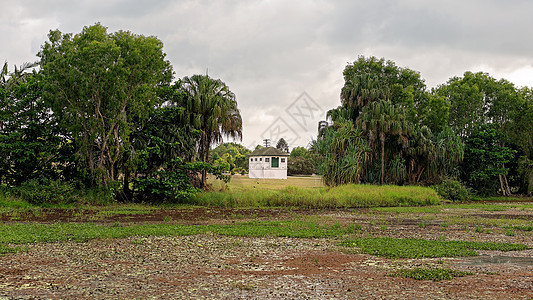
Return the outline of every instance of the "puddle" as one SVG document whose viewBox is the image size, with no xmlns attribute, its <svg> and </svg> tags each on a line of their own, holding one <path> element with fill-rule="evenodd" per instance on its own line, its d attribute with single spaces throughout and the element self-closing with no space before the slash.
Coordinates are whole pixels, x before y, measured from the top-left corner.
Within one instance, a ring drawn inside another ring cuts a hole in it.
<svg viewBox="0 0 533 300">
<path fill-rule="evenodd" d="M 533 257 L 521 257 L 499 256 L 494 256 L 483 255 L 469 258 L 465 258 L 463 263 L 470 265 L 476 265 L 497 264 L 512 264 L 522 266 L 533 266 Z"/>
</svg>

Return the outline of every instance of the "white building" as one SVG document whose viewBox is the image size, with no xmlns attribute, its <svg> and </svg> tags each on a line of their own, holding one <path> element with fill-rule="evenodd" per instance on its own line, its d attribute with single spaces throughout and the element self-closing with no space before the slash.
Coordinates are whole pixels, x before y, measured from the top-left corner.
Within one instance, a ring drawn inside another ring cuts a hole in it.
<svg viewBox="0 0 533 300">
<path fill-rule="evenodd" d="M 287 163 L 289 154 L 273 147 L 266 147 L 264 148 L 258 149 L 249 154 L 249 178 L 283 179 L 287 179 Z"/>
</svg>

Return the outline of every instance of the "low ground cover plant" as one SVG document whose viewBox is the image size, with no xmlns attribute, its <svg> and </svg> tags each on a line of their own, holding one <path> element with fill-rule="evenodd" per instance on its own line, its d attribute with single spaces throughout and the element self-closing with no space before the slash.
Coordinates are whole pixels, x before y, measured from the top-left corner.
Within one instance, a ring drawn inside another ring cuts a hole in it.
<svg viewBox="0 0 533 300">
<path fill-rule="evenodd" d="M 125 238 L 131 236 L 181 236 L 210 233 L 231 236 L 262 237 L 266 236 L 300 238 L 331 238 L 353 233 L 358 229 L 352 226 L 342 226 L 335 224 L 330 226 L 320 224 L 316 222 L 296 221 L 252 221 L 226 225 L 194 225 L 158 224 L 124 225 L 119 223 L 105 225 L 90 223 L 64 223 L 46 224 L 30 223 L 8 224 L 0 224 L 0 229 L 3 233 L 0 237 L 0 245 L 15 244 L 25 244 L 43 242 L 73 241 L 82 242 L 99 238 Z"/>
<path fill-rule="evenodd" d="M 456 277 L 461 277 L 469 275 L 473 275 L 475 273 L 470 272 L 453 270 L 444 268 L 416 268 L 414 269 L 400 269 L 390 274 L 390 276 L 397 277 L 410 278 L 418 280 L 430 280 L 437 281 L 446 280 L 450 280 Z"/>
<path fill-rule="evenodd" d="M 390 258 L 426 258 L 478 256 L 477 250 L 515 251 L 529 249 L 526 245 L 520 244 L 485 242 L 453 241 L 434 240 L 412 239 L 393 238 L 383 237 L 375 237 L 373 238 L 362 238 L 351 240 L 347 240 L 340 243 L 340 245 L 348 247 L 358 247 L 365 253 Z"/>
</svg>

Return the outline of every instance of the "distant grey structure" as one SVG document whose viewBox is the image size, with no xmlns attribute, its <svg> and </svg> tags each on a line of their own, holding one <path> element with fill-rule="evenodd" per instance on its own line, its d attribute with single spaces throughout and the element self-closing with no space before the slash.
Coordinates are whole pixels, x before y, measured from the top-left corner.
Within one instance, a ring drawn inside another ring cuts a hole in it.
<svg viewBox="0 0 533 300">
<path fill-rule="evenodd" d="M 287 179 L 287 166 L 289 154 L 274 147 L 266 147 L 264 148 L 258 149 L 249 154 L 249 178 L 274 179 Z"/>
</svg>

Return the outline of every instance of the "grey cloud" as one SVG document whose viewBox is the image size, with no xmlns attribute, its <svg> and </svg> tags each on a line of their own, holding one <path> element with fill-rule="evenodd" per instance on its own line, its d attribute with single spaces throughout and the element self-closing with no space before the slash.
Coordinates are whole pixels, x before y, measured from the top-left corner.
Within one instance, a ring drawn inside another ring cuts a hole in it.
<svg viewBox="0 0 533 300">
<path fill-rule="evenodd" d="M 326 110 L 339 105 L 339 91 L 343 83 L 342 71 L 347 62 L 353 61 L 361 54 L 383 57 L 420 72 L 430 87 L 445 82 L 450 76 L 461 75 L 464 71 L 487 66 L 499 74 L 511 73 L 515 70 L 533 64 L 533 41 L 530 37 L 533 20 L 529 15 L 533 8 L 533 1 L 430 1 L 418 0 L 392 1 L 154 1 L 142 0 L 54 1 L 8 0 L 0 12 L 0 29 L 8 47 L 0 47 L 0 59 L 19 64 L 36 59 L 35 55 L 50 29 L 58 28 L 64 32 L 78 32 L 85 26 L 100 22 L 112 31 L 123 29 L 142 34 L 158 36 L 164 43 L 167 57 L 173 64 L 177 77 L 203 73 L 209 68 L 209 75 L 223 79 L 236 94 L 243 115 L 245 128 L 245 144 L 258 138 L 263 131 L 301 92 L 306 91 Z M 302 138 L 316 134 L 316 126 L 310 126 L 307 132 L 301 131 Z"/>
</svg>

